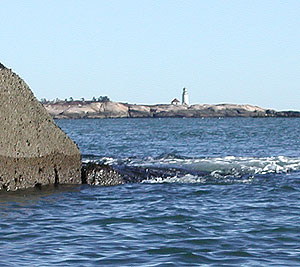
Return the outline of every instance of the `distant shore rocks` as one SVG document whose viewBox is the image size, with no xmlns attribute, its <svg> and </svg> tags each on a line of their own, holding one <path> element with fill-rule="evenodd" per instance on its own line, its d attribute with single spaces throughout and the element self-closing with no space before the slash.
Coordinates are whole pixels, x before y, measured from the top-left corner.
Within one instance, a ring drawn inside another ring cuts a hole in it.
<svg viewBox="0 0 300 267">
<path fill-rule="evenodd" d="M 257 106 L 249 105 L 225 104 L 210 105 L 208 104 L 198 104 L 189 106 L 181 105 L 162 104 L 154 105 L 141 105 L 113 102 L 74 101 L 70 102 L 63 101 L 56 103 L 46 103 L 44 106 L 51 116 L 58 119 L 67 118 L 149 118 L 177 117 L 196 118 L 219 117 L 300 117 L 300 112 L 294 111 L 277 111 L 269 109 L 265 109 Z"/>
<path fill-rule="evenodd" d="M 0 63 L 0 129 L 0 188 L 8 191 L 50 184 L 81 184 L 81 156 L 78 148 L 74 142 L 56 125 L 51 117 L 44 107 L 40 104 L 24 81 L 16 74 Z"/>
</svg>

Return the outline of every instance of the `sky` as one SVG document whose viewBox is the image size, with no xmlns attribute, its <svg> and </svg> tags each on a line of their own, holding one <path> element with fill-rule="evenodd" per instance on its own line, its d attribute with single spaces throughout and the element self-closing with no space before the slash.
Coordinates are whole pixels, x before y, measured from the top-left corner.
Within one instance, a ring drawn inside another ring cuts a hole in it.
<svg viewBox="0 0 300 267">
<path fill-rule="evenodd" d="M 114 101 L 143 104 L 170 103 L 175 97 L 181 99 L 182 88 L 187 87 L 191 104 L 212 104 L 223 103 L 250 104 L 278 110 L 300 110 L 300 1 L 296 0 L 123 0 L 23 0 L 1 0 L 0 13 L 0 62 L 19 74 L 28 84 L 38 99 L 45 98 L 49 99 L 82 98 L 88 99 L 106 95 Z"/>
</svg>

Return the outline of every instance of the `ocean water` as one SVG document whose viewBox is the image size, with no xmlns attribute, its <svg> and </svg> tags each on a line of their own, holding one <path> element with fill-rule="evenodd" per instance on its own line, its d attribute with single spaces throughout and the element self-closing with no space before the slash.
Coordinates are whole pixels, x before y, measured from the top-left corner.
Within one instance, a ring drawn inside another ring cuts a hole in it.
<svg viewBox="0 0 300 267">
<path fill-rule="evenodd" d="M 167 119 L 145 119 L 59 120 L 55 121 L 79 146 L 85 162 L 93 161 L 109 164 L 137 182 L 112 187 L 72 186 L 61 185 L 0 194 L 0 266 L 194 266 L 300 266 L 300 119 L 284 118 Z"/>
</svg>

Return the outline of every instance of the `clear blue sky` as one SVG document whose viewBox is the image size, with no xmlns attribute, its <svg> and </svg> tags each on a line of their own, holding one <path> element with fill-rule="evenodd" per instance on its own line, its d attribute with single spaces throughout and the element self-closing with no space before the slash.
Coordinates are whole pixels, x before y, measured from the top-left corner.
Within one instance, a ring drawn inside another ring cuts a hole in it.
<svg viewBox="0 0 300 267">
<path fill-rule="evenodd" d="M 300 0 L 205 0 L 183 0 L 109 0 L 105 1 L 48 0 L 25 1 L 1 0 L 0 16 L 1 62 L 12 69 L 23 77 L 38 98 L 53 99 L 57 97 L 63 99 L 71 96 L 75 98 L 108 95 L 112 100 L 133 103 L 168 103 L 175 97 L 180 98 L 182 87 L 188 87 L 191 103 L 247 103 L 280 110 L 287 109 L 300 110 Z"/>
</svg>

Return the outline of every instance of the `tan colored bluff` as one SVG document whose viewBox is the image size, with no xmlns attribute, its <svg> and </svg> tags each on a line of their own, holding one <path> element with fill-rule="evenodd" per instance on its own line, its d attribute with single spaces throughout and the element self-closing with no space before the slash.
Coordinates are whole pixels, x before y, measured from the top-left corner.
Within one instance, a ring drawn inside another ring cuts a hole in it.
<svg viewBox="0 0 300 267">
<path fill-rule="evenodd" d="M 79 150 L 75 143 L 58 127 L 42 105 L 38 101 L 34 96 L 30 89 L 20 77 L 4 66 L 0 63 L 0 189 L 11 190 L 32 187 L 36 185 L 61 184 L 81 184 L 81 158 Z"/>
</svg>

